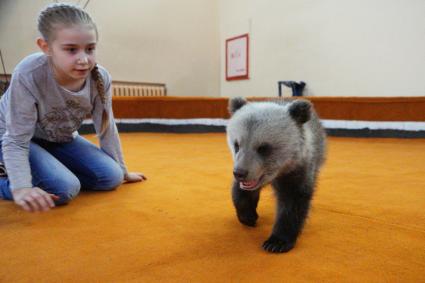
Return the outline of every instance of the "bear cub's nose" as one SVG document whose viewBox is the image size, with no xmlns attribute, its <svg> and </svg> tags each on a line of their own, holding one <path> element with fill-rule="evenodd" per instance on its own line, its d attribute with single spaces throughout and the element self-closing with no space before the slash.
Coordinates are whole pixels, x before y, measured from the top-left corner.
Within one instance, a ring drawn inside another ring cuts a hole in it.
<svg viewBox="0 0 425 283">
<path fill-rule="evenodd" d="M 233 172 L 233 174 L 236 179 L 236 180 L 241 181 L 245 180 L 246 176 L 247 178 L 248 172 L 249 171 L 242 169 L 235 169 Z"/>
</svg>

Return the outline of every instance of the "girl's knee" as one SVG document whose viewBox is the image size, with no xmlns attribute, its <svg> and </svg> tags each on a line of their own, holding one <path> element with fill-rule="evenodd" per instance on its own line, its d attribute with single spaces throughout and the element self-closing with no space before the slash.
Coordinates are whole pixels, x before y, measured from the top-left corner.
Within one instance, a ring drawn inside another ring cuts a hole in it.
<svg viewBox="0 0 425 283">
<path fill-rule="evenodd" d="M 113 188 L 115 188 L 122 184 L 124 179 L 124 174 L 121 168 L 118 169 L 120 170 L 115 170 L 115 171 L 112 177 L 111 178 L 111 184 Z"/>
<path fill-rule="evenodd" d="M 74 178 L 69 178 L 60 180 L 62 181 L 57 182 L 57 187 L 52 190 L 48 190 L 50 191 L 60 199 L 54 201 L 56 205 L 61 205 L 69 203 L 69 202 L 77 196 L 80 191 L 81 187 L 80 181 L 76 177 Z"/>
<path fill-rule="evenodd" d="M 118 166 L 113 166 L 102 172 L 103 177 L 102 175 L 98 180 L 98 184 L 97 184 L 95 189 L 98 190 L 113 190 L 119 186 L 120 185 L 121 185 L 124 179 L 124 175 L 122 169 L 117 165 Z"/>
</svg>

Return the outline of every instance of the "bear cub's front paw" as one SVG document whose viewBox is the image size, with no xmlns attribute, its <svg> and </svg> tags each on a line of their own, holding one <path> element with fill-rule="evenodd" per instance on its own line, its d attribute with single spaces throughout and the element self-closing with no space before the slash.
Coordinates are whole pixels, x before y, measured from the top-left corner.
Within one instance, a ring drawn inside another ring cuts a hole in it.
<svg viewBox="0 0 425 283">
<path fill-rule="evenodd" d="M 256 212 L 250 213 L 239 213 L 241 212 L 237 213 L 238 218 L 241 223 L 248 226 L 253 227 L 256 225 L 256 222 L 258 218 L 258 214 Z"/>
<path fill-rule="evenodd" d="M 276 253 L 281 253 L 290 251 L 294 246 L 296 242 L 290 242 L 286 240 L 281 239 L 273 235 L 271 235 L 268 240 L 266 240 L 263 244 L 263 249 L 266 251 Z"/>
</svg>

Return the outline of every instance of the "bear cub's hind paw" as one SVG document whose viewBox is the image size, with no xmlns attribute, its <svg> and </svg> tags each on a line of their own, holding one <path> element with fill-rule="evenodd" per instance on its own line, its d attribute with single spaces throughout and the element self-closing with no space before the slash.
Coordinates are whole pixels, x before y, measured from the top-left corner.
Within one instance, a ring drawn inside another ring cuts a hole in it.
<svg viewBox="0 0 425 283">
<path fill-rule="evenodd" d="M 282 253 L 290 251 L 294 246 L 296 242 L 290 242 L 286 240 L 279 239 L 279 238 L 273 235 L 271 235 L 268 240 L 266 240 L 263 244 L 263 249 L 266 251 L 276 253 Z"/>
</svg>

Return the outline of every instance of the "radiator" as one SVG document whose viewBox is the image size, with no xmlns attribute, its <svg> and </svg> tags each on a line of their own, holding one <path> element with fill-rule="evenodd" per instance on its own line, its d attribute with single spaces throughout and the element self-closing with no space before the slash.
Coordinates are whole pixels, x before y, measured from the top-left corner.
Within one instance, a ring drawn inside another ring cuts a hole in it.
<svg viewBox="0 0 425 283">
<path fill-rule="evenodd" d="M 112 81 L 112 92 L 113 96 L 166 96 L 167 92 L 166 85 L 161 83 L 152 83 L 132 82 L 116 81 Z"/>
</svg>

